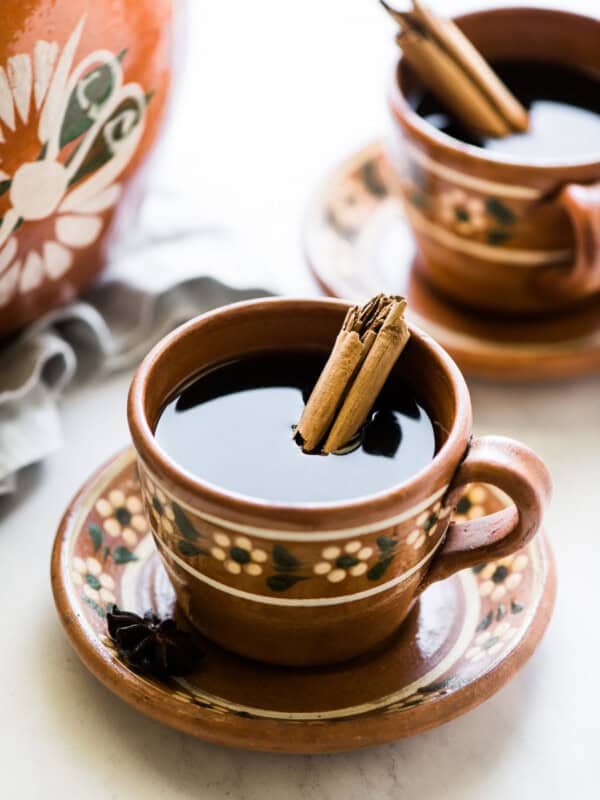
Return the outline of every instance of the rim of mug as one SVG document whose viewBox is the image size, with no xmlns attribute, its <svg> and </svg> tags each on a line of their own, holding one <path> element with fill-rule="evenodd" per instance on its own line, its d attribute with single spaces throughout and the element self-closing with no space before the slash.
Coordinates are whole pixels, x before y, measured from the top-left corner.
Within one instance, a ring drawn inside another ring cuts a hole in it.
<svg viewBox="0 0 600 800">
<path fill-rule="evenodd" d="M 394 114 L 398 115 L 411 131 L 413 135 L 424 137 L 454 155 L 458 154 L 479 160 L 491 165 L 506 166 L 535 170 L 542 168 L 549 170 L 563 170 L 570 167 L 575 168 L 600 166 L 600 149 L 581 157 L 561 159 L 545 157 L 528 159 L 495 153 L 491 155 L 484 148 L 463 142 L 437 129 L 415 111 L 401 90 L 398 75 L 405 61 L 404 56 L 400 55 L 394 62 L 388 84 L 388 102 Z M 547 17 L 560 15 L 566 18 L 577 18 L 583 23 L 591 23 L 600 26 L 600 19 L 586 15 L 561 9 L 529 6 L 500 6 L 457 15 L 451 18 L 456 22 L 484 16 L 500 16 L 509 13 L 524 13 Z"/>
<path fill-rule="evenodd" d="M 133 378 L 128 395 L 128 423 L 135 448 L 144 463 L 151 471 L 166 474 L 172 483 L 213 506 L 226 507 L 242 516 L 287 516 L 294 525 L 310 524 L 316 515 L 327 514 L 330 518 L 327 524 L 327 530 L 336 530 L 335 518 L 351 518 L 356 512 L 376 518 L 386 519 L 395 506 L 405 504 L 413 495 L 420 496 L 423 483 L 436 482 L 442 473 L 448 473 L 447 464 L 453 462 L 452 474 L 464 456 L 471 436 L 472 416 L 470 396 L 466 382 L 460 370 L 448 353 L 434 340 L 415 326 L 409 323 L 411 334 L 427 349 L 429 354 L 442 368 L 454 397 L 455 415 L 445 440 L 428 464 L 406 480 L 382 491 L 350 499 L 325 502 L 305 502 L 291 503 L 251 497 L 212 483 L 189 472 L 179 465 L 159 446 L 145 412 L 147 389 L 157 364 L 174 343 L 212 322 L 217 317 L 234 319 L 241 313 L 259 313 L 267 306 L 279 305 L 290 312 L 307 312 L 320 306 L 324 309 L 348 308 L 351 304 L 346 301 L 327 298 L 281 298 L 274 297 L 238 302 L 221 307 L 191 319 L 162 338 L 143 359 Z"/>
</svg>

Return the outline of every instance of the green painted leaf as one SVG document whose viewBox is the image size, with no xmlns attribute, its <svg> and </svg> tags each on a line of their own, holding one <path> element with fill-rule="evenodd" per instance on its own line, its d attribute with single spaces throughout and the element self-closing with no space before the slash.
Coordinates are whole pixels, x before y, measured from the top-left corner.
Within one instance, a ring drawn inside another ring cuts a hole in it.
<svg viewBox="0 0 600 800">
<path fill-rule="evenodd" d="M 509 573 L 508 568 L 504 565 L 499 565 L 495 570 L 491 578 L 494 583 L 501 583 L 505 580 Z"/>
<path fill-rule="evenodd" d="M 251 559 L 250 553 L 247 549 L 236 546 L 232 546 L 230 550 L 230 556 L 232 560 L 238 563 L 243 565 L 249 563 Z"/>
<path fill-rule="evenodd" d="M 471 508 L 472 504 L 469 498 L 464 494 L 459 500 L 456 506 L 456 512 L 460 514 L 464 514 L 468 512 Z"/>
<path fill-rule="evenodd" d="M 106 611 L 97 603 L 86 595 L 82 594 L 81 596 L 83 601 L 99 615 L 103 620 L 106 616 Z"/>
<path fill-rule="evenodd" d="M 423 210 L 427 210 L 429 207 L 429 200 L 427 196 L 421 192 L 415 191 L 410 194 L 409 199 L 410 203 L 417 208 Z"/>
<path fill-rule="evenodd" d="M 12 179 L 8 179 L 6 180 L 0 181 L 0 195 L 1 195 L 7 192 L 10 187 L 12 183 Z"/>
<path fill-rule="evenodd" d="M 483 644 L 483 648 L 487 650 L 499 642 L 500 640 L 498 636 L 492 636 Z"/>
<path fill-rule="evenodd" d="M 97 577 L 90 573 L 85 574 L 85 580 L 88 585 L 92 588 L 98 591 L 101 587 L 101 584 Z"/>
<path fill-rule="evenodd" d="M 132 515 L 128 509 L 124 507 L 118 507 L 115 511 L 115 516 L 118 521 L 121 525 L 126 526 L 130 523 Z"/>
<path fill-rule="evenodd" d="M 272 553 L 272 557 L 275 568 L 280 571 L 290 571 L 296 569 L 301 566 L 301 565 L 297 558 L 282 545 L 278 543 L 273 546 Z"/>
<path fill-rule="evenodd" d="M 94 118 L 88 114 L 90 105 L 98 107 L 103 105 L 109 98 L 113 90 L 113 74 L 109 65 L 105 64 L 99 66 L 81 78 L 73 90 L 68 102 L 60 134 L 60 148 L 73 141 L 87 131 L 93 124 Z"/>
<path fill-rule="evenodd" d="M 493 611 L 491 611 L 481 620 L 476 629 L 477 633 L 485 630 L 492 624 L 493 620 Z"/>
<path fill-rule="evenodd" d="M 178 548 L 181 553 L 186 556 L 194 556 L 207 555 L 207 552 L 201 548 L 198 547 L 192 543 L 184 539 L 178 541 Z"/>
<path fill-rule="evenodd" d="M 91 539 L 94 548 L 94 552 L 98 551 L 102 544 L 103 538 L 103 534 L 101 528 L 95 524 L 91 524 L 88 528 L 88 532 Z"/>
<path fill-rule="evenodd" d="M 152 504 L 153 508 L 159 516 L 163 516 L 162 515 L 164 511 L 162 504 L 158 498 L 157 496 L 153 496 L 152 499 Z"/>
<path fill-rule="evenodd" d="M 493 246 L 497 246 L 503 244 L 511 238 L 511 234 L 507 231 L 502 230 L 498 229 L 493 229 L 488 231 L 486 237 L 487 243 Z"/>
<path fill-rule="evenodd" d="M 436 682 L 435 682 L 423 687 L 417 689 L 418 693 L 423 694 L 429 694 L 437 692 L 447 687 L 453 678 L 449 677 Z"/>
<path fill-rule="evenodd" d="M 521 612 L 524 610 L 524 606 L 521 604 L 514 601 L 511 601 L 511 612 L 512 614 L 516 614 Z"/>
<path fill-rule="evenodd" d="M 134 561 L 138 561 L 138 557 L 128 548 L 124 546 L 119 546 L 113 549 L 113 558 L 116 564 L 123 564 Z"/>
<path fill-rule="evenodd" d="M 397 540 L 387 536 L 382 535 L 377 538 L 376 542 L 379 549 L 383 552 L 388 553 L 396 547 Z"/>
<path fill-rule="evenodd" d="M 355 557 L 349 554 L 343 554 L 337 558 L 335 563 L 338 568 L 349 568 L 358 564 L 359 560 Z"/>
<path fill-rule="evenodd" d="M 102 557 L 103 561 L 107 561 L 106 560 L 111 554 L 110 549 L 108 546 L 104 546 L 103 551 Z"/>
<path fill-rule="evenodd" d="M 377 197 L 385 197 L 388 193 L 387 188 L 381 179 L 376 163 L 372 161 L 368 161 L 362 168 L 361 171 L 363 182 L 370 193 Z"/>
<path fill-rule="evenodd" d="M 458 206 L 454 208 L 454 213 L 455 219 L 459 222 L 469 222 L 471 217 L 468 211 L 462 207 Z"/>
<path fill-rule="evenodd" d="M 191 522 L 181 507 L 177 503 L 173 503 L 174 520 L 182 536 L 191 541 L 199 540 L 200 536 Z"/>
<path fill-rule="evenodd" d="M 266 582 L 268 586 L 272 591 L 281 592 L 290 588 L 300 581 L 306 580 L 307 578 L 302 576 L 287 574 L 280 574 L 278 575 L 273 575 L 268 577 Z"/>
<path fill-rule="evenodd" d="M 378 561 L 375 565 L 371 567 L 367 573 L 367 578 L 372 581 L 376 581 L 382 578 L 384 574 L 393 560 L 393 556 L 390 555 Z"/>
<path fill-rule="evenodd" d="M 513 224 L 516 220 L 516 215 L 511 209 L 495 197 L 491 197 L 486 200 L 486 211 L 500 223 L 504 225 L 508 225 Z"/>
<path fill-rule="evenodd" d="M 436 514 L 431 514 L 424 524 L 423 528 L 425 532 L 429 532 L 433 526 L 438 520 L 438 518 Z"/>
<path fill-rule="evenodd" d="M 142 110 L 136 100 L 130 97 L 124 99 L 106 122 L 103 128 L 99 131 L 78 170 L 68 183 L 70 187 L 89 174 L 95 171 L 105 164 L 113 157 L 114 153 L 105 134 L 108 126 L 110 125 L 110 132 L 112 140 L 117 142 L 126 137 L 131 131 L 140 122 Z"/>
<path fill-rule="evenodd" d="M 504 605 L 500 604 L 497 609 L 496 615 L 496 619 L 497 621 L 501 621 L 504 617 L 506 613 L 506 609 Z"/>
<path fill-rule="evenodd" d="M 472 572 L 476 574 L 480 573 L 485 567 L 487 563 L 482 563 L 472 568 Z"/>
</svg>

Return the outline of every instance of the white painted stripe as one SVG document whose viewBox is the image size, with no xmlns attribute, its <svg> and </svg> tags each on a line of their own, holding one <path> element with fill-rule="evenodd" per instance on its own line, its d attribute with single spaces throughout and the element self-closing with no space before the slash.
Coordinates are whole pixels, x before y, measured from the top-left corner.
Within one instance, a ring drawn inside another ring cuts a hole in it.
<svg viewBox="0 0 600 800">
<path fill-rule="evenodd" d="M 7 66 L 7 72 L 9 83 L 13 93 L 14 99 L 19 115 L 24 123 L 28 121 L 33 81 L 31 61 L 28 54 L 19 54 L 8 59 Z"/>
<path fill-rule="evenodd" d="M 415 228 L 435 240 L 444 247 L 489 261 L 504 263 L 510 263 L 515 266 L 527 267 L 563 263 L 567 262 L 572 259 L 573 253 L 571 249 L 551 250 L 535 250 L 515 249 L 502 246 L 493 246 L 461 237 L 432 222 L 407 202 L 404 206 L 408 217 Z"/>
<path fill-rule="evenodd" d="M 542 191 L 531 187 L 514 184 L 507 184 L 479 178 L 444 165 L 434 160 L 414 145 L 406 144 L 407 149 L 411 157 L 424 168 L 444 179 L 461 186 L 470 188 L 482 193 L 529 200 L 538 198 L 542 196 Z"/>
<path fill-rule="evenodd" d="M 350 594 L 331 597 L 311 598 L 285 598 L 273 596 L 261 595 L 240 590 L 217 581 L 196 570 L 165 545 L 162 541 L 158 540 L 159 548 L 163 550 L 182 568 L 192 576 L 217 590 L 248 601 L 269 605 L 280 606 L 311 607 L 339 605 L 352 602 L 370 597 L 392 588 L 405 581 L 419 570 L 433 555 L 443 542 L 445 537 L 441 537 L 434 547 L 416 564 L 410 569 L 388 582 L 363 591 Z"/>
<path fill-rule="evenodd" d="M 280 541 L 310 542 L 317 541 L 331 541 L 381 531 L 412 518 L 428 508 L 446 493 L 448 485 L 444 486 L 438 491 L 415 506 L 390 518 L 361 526 L 356 526 L 351 528 L 326 531 L 316 530 L 292 531 L 261 528 L 231 521 L 203 512 L 199 512 L 197 508 L 169 494 L 159 480 L 147 467 L 144 462 L 143 468 L 153 482 L 173 501 L 183 508 L 196 516 L 224 529 L 256 536 L 267 540 Z"/>
<path fill-rule="evenodd" d="M 34 50 L 34 95 L 36 108 L 39 109 L 47 91 L 58 52 L 58 46 L 56 42 L 49 43 L 49 42 L 42 40 L 36 42 Z"/>
<path fill-rule="evenodd" d="M 12 94 L 4 68 L 0 66 L 0 118 L 8 128 L 14 131 L 15 127 L 15 122 L 13 100 Z"/>
</svg>

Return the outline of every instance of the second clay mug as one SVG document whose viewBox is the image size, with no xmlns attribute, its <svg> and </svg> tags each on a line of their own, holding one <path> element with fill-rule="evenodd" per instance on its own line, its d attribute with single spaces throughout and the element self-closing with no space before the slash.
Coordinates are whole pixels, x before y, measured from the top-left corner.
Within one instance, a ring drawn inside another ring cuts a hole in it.
<svg viewBox="0 0 600 800">
<path fill-rule="evenodd" d="M 434 128 L 413 110 L 421 88 L 402 57 L 390 81 L 388 98 L 394 124 L 388 153 L 400 177 L 400 189 L 419 250 L 417 267 L 432 286 L 453 301 L 477 310 L 517 314 L 547 313 L 578 304 L 600 291 L 600 142 L 595 153 L 561 160 L 519 160 L 466 144 Z M 593 73 L 600 73 L 600 21 L 562 11 L 526 8 L 500 8 L 460 16 L 455 22 L 489 61 L 552 61 Z"/>
</svg>

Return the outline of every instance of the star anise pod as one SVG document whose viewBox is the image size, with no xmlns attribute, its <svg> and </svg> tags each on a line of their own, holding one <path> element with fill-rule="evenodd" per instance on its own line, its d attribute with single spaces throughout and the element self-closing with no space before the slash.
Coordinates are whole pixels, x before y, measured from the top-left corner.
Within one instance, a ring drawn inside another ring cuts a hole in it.
<svg viewBox="0 0 600 800">
<path fill-rule="evenodd" d="M 150 610 L 142 617 L 137 614 L 122 610 L 115 606 L 107 614 L 108 633 L 116 645 L 120 656 L 130 668 L 139 673 L 160 679 L 188 674 L 194 670 L 202 654 L 190 633 L 177 628 L 175 621 L 171 618 L 161 619 Z"/>
</svg>

